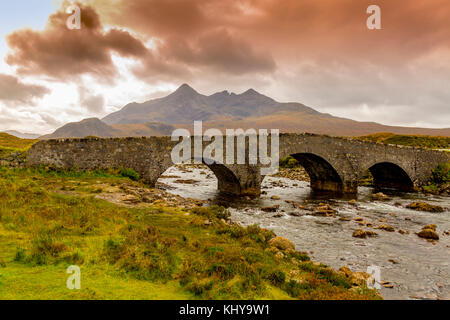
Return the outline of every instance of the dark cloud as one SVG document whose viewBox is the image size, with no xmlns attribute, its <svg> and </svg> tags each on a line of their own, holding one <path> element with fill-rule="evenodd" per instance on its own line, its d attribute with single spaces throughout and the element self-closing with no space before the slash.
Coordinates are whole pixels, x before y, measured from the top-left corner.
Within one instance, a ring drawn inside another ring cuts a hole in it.
<svg viewBox="0 0 450 320">
<path fill-rule="evenodd" d="M 203 33 L 196 41 L 188 42 L 185 38 L 175 37 L 169 38 L 161 49 L 161 53 L 165 56 L 188 65 L 198 67 L 204 66 L 213 68 L 213 70 L 236 75 L 258 72 L 270 72 L 274 71 L 276 66 L 274 61 L 270 54 L 258 52 L 247 42 L 224 29 L 221 29 Z"/>
<path fill-rule="evenodd" d="M 48 25 L 44 31 L 22 30 L 14 32 L 7 37 L 7 42 L 12 53 L 7 56 L 6 61 L 12 66 L 17 66 L 19 74 L 36 75 L 43 75 L 60 79 L 76 80 L 76 78 L 84 74 L 89 74 L 105 81 L 110 81 L 118 74 L 111 57 L 111 53 L 115 52 L 124 57 L 142 57 L 146 55 L 147 50 L 142 42 L 134 37 L 128 32 L 114 29 L 104 33 L 99 16 L 93 7 L 83 7 L 81 14 L 81 30 L 71 30 L 66 27 L 67 14 L 61 11 L 49 16 Z"/>
<path fill-rule="evenodd" d="M 41 98 L 45 95 L 50 93 L 50 90 L 42 86 L 22 83 L 19 79 L 15 77 L 10 75 L 0 74 L 0 100 L 7 104 L 33 104 L 35 100 Z"/>
</svg>

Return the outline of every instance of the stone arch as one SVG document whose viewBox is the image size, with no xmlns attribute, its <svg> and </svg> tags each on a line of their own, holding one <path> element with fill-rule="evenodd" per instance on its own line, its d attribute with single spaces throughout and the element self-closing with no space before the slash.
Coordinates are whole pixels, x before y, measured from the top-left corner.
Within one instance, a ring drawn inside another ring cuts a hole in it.
<svg viewBox="0 0 450 320">
<path fill-rule="evenodd" d="M 373 177 L 375 187 L 383 189 L 383 188 L 396 189 L 406 191 L 414 191 L 414 183 L 410 176 L 405 169 L 401 166 L 395 163 L 387 161 L 370 164 L 368 168 L 361 173 L 360 176 L 367 170 L 369 170 Z"/>
<path fill-rule="evenodd" d="M 304 167 L 310 178 L 311 182 L 311 189 L 318 191 L 323 191 L 344 192 L 344 185 L 343 180 L 335 168 L 326 160 L 322 157 L 312 153 L 297 153 L 290 155 L 295 159 Z"/>
</svg>

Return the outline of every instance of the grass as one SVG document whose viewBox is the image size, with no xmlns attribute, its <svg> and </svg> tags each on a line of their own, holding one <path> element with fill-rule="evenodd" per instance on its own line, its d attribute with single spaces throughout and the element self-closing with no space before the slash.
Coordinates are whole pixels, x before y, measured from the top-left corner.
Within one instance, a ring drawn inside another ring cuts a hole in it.
<svg viewBox="0 0 450 320">
<path fill-rule="evenodd" d="M 32 145 L 38 141 L 38 140 L 25 139 L 21 139 L 6 133 L 0 133 L 0 158 L 6 157 L 14 153 L 27 151 Z"/>
<path fill-rule="evenodd" d="M 421 135 L 399 135 L 391 133 L 378 133 L 375 134 L 354 138 L 359 140 L 375 142 L 387 144 L 392 144 L 408 146 L 428 148 L 435 149 L 450 149 L 450 137 L 429 136 Z"/>
<path fill-rule="evenodd" d="M 377 299 L 375 292 L 364 288 L 352 288 L 347 279 L 326 266 L 313 264 L 305 253 L 286 252 L 284 258 L 276 257 L 276 251 L 268 244 L 274 233 L 256 226 L 244 227 L 224 223 L 221 219 L 228 219 L 230 213 L 222 207 L 199 208 L 188 211 L 178 208 L 157 207 L 135 208 L 120 206 L 95 198 L 88 190 L 90 185 L 101 182 L 116 185 L 129 180 L 114 172 L 55 171 L 48 168 L 26 169 L 0 168 L 0 299 Z M 82 274 L 81 290 L 73 291 L 66 288 L 67 267 L 74 264 L 80 266 Z M 74 194 L 60 194 L 61 186 L 71 184 Z"/>
</svg>

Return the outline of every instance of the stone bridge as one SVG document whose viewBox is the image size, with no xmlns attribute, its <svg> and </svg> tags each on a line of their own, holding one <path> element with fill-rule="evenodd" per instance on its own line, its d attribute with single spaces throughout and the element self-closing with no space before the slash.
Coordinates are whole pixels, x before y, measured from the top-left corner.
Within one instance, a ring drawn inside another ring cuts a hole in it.
<svg viewBox="0 0 450 320">
<path fill-rule="evenodd" d="M 280 158 L 290 155 L 299 161 L 311 177 L 311 188 L 316 191 L 330 191 L 346 193 L 357 193 L 358 182 L 367 170 L 373 174 L 375 185 L 382 188 L 396 188 L 409 191 L 428 182 L 434 169 L 440 164 L 450 161 L 450 153 L 432 150 L 381 144 L 313 134 L 281 134 L 279 138 L 279 148 Z M 29 166 L 49 165 L 61 168 L 74 168 L 90 170 L 112 168 L 131 168 L 138 172 L 143 180 L 152 186 L 167 169 L 174 165 L 171 159 L 171 150 L 179 143 L 172 141 L 170 137 L 149 137 L 147 138 L 116 138 L 102 139 L 98 138 L 64 139 L 41 141 L 32 146 L 27 158 Z M 207 165 L 217 177 L 219 191 L 236 194 L 259 194 L 263 177 L 261 173 L 261 165 L 250 165 L 248 159 L 248 147 L 245 164 L 235 164 L 231 165 L 216 163 Z M 211 142 L 203 142 L 204 149 Z M 237 142 L 232 153 L 236 155 Z M 226 151 L 227 146 L 224 142 L 223 150 Z M 268 144 L 270 148 L 270 136 Z"/>
</svg>

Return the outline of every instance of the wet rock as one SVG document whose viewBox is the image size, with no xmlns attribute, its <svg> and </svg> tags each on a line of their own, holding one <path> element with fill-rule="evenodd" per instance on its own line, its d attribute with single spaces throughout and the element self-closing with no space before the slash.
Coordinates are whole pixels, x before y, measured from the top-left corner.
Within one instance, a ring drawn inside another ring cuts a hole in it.
<svg viewBox="0 0 450 320">
<path fill-rule="evenodd" d="M 346 266 L 344 266 L 339 269 L 339 273 L 340 273 L 350 280 L 351 284 L 355 286 L 362 286 L 366 284 L 367 284 L 367 280 L 370 278 L 370 274 L 363 272 L 353 272 Z"/>
<path fill-rule="evenodd" d="M 436 231 L 437 227 L 435 224 L 429 224 L 431 225 L 427 225 L 422 228 L 423 229 L 430 229 L 434 231 Z"/>
<path fill-rule="evenodd" d="M 351 277 L 352 275 L 352 271 L 346 266 L 342 266 L 344 267 L 341 267 L 338 271 L 347 277 Z"/>
<path fill-rule="evenodd" d="M 316 214 L 314 215 L 328 216 L 326 217 L 333 216 L 334 216 L 337 211 L 332 208 L 332 207 L 327 204 L 321 204 L 321 206 L 317 208 L 316 209 L 314 213 Z"/>
<path fill-rule="evenodd" d="M 280 200 L 280 197 L 276 195 L 275 195 L 271 197 L 271 200 Z"/>
<path fill-rule="evenodd" d="M 393 288 L 394 286 L 391 282 L 387 281 L 381 281 L 380 284 L 385 288 Z"/>
<path fill-rule="evenodd" d="M 389 198 L 388 196 L 381 192 L 374 194 L 371 195 L 371 196 L 373 200 L 388 200 Z"/>
<path fill-rule="evenodd" d="M 392 226 L 383 224 L 383 225 L 378 226 L 377 229 L 378 229 L 390 232 L 394 232 L 395 230 Z"/>
<path fill-rule="evenodd" d="M 352 236 L 358 238 L 362 238 L 373 237 L 379 235 L 375 232 L 366 230 L 358 229 L 353 232 Z"/>
<path fill-rule="evenodd" d="M 191 179 L 178 179 L 174 181 L 174 183 L 183 184 L 190 184 L 190 185 L 198 183 L 199 181 Z"/>
<path fill-rule="evenodd" d="M 349 201 L 348 204 L 352 205 L 356 205 L 356 201 L 357 200 L 353 199 Z"/>
<path fill-rule="evenodd" d="M 398 264 L 399 262 L 393 259 L 389 259 L 388 261 L 394 264 Z"/>
<path fill-rule="evenodd" d="M 432 240 L 439 240 L 439 236 L 435 230 L 431 229 L 422 229 L 417 235 L 421 238 Z"/>
<path fill-rule="evenodd" d="M 346 217 L 340 217 L 339 220 L 342 221 L 351 221 L 351 219 Z"/>
<path fill-rule="evenodd" d="M 397 231 L 399 232 L 399 233 L 403 235 L 405 234 L 409 234 L 409 231 L 405 231 L 401 229 Z"/>
<path fill-rule="evenodd" d="M 141 202 L 141 198 L 140 200 L 137 196 L 131 195 L 126 195 L 122 197 L 121 201 L 128 204 L 136 204 L 140 202 Z"/>
<path fill-rule="evenodd" d="M 280 218 L 284 216 L 284 215 L 280 213 L 275 215 L 274 214 L 273 218 Z"/>
<path fill-rule="evenodd" d="M 417 202 L 414 202 L 406 206 L 406 208 L 418 211 L 433 212 L 442 212 L 445 210 L 441 207 L 436 205 L 432 205 L 425 202 L 419 202 L 421 201 Z"/>
<path fill-rule="evenodd" d="M 279 208 L 281 206 L 277 205 L 276 205 L 269 207 L 264 207 L 260 209 L 264 212 L 276 212 Z"/>
<path fill-rule="evenodd" d="M 298 212 L 289 212 L 290 217 L 291 216 L 298 217 L 302 216 L 302 214 Z"/>
<path fill-rule="evenodd" d="M 277 248 L 283 251 L 289 249 L 295 250 L 295 244 L 289 240 L 285 238 L 277 236 L 269 241 L 270 246 Z"/>
<path fill-rule="evenodd" d="M 352 275 L 352 284 L 355 285 L 361 286 L 362 285 L 367 284 L 367 280 L 371 277 L 371 275 L 365 272 L 354 272 Z"/>
</svg>

